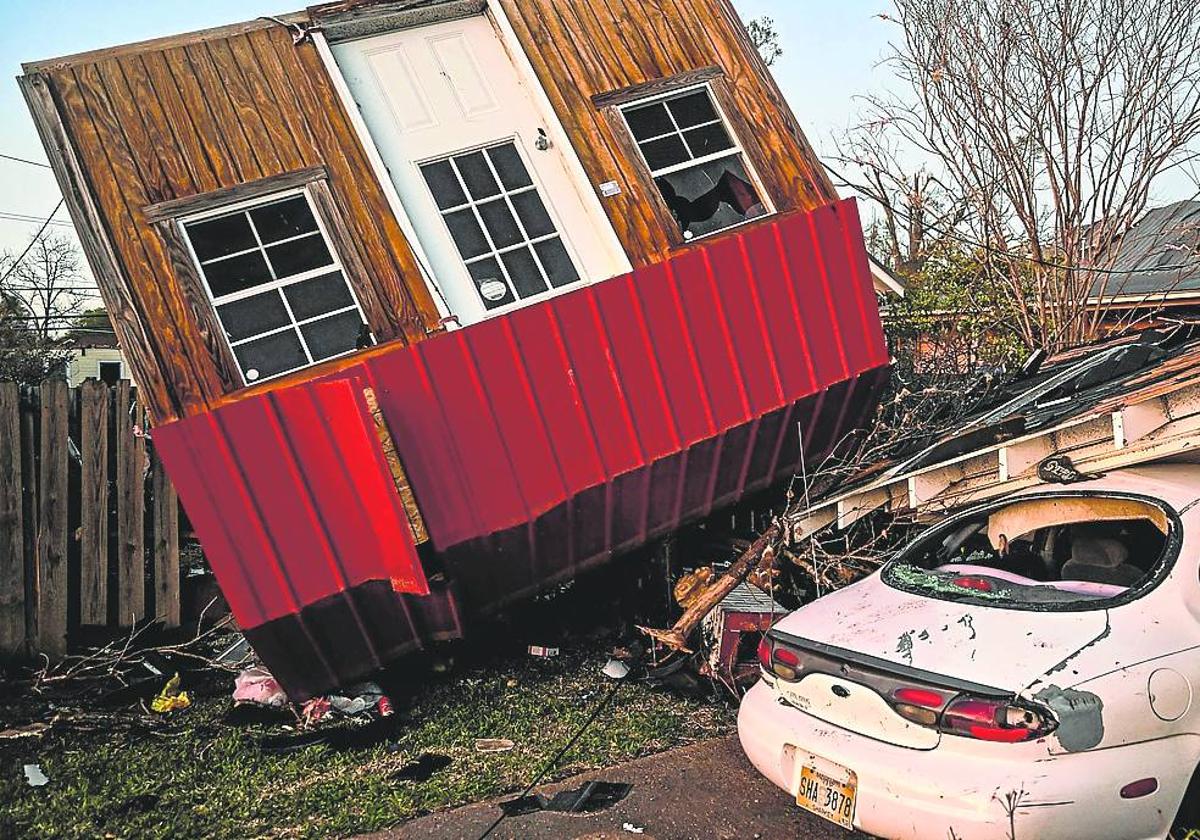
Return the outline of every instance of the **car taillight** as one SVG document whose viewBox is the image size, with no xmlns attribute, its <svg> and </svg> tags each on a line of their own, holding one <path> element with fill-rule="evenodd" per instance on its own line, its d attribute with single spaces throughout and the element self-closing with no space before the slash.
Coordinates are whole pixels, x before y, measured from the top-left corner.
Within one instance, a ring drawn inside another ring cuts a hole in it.
<svg viewBox="0 0 1200 840">
<path fill-rule="evenodd" d="M 933 690 L 909 687 L 904 687 L 893 690 L 893 708 L 900 715 L 911 722 L 928 727 L 935 727 L 939 714 L 946 701 L 946 696 Z"/>
<path fill-rule="evenodd" d="M 772 661 L 771 657 L 772 653 L 772 646 L 769 638 L 764 635 L 761 640 L 757 650 L 757 657 L 761 667 L 767 670 L 771 670 Z"/>
<path fill-rule="evenodd" d="M 975 697 L 964 695 L 952 701 L 943 712 L 938 727 L 942 732 L 988 741 L 1013 743 L 1033 740 L 1049 733 L 1055 728 L 1056 722 L 1051 716 L 1032 707 L 1009 700 Z"/>
</svg>

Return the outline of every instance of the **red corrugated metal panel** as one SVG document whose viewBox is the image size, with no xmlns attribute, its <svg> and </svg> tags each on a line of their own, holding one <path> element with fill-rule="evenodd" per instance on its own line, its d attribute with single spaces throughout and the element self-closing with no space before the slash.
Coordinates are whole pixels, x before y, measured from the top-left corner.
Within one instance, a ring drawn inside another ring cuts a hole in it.
<svg viewBox="0 0 1200 840">
<path fill-rule="evenodd" d="M 205 416 L 156 428 L 153 438 L 202 541 L 205 554 L 240 625 L 250 635 L 268 633 L 301 643 L 295 652 L 311 661 L 313 678 L 292 678 L 289 688 L 300 695 L 337 684 L 350 672 L 362 673 L 361 662 L 348 668 L 344 647 L 355 638 L 367 662 L 376 667 L 420 640 L 398 593 L 427 595 L 429 591 L 398 493 L 388 471 L 362 391 L 350 381 L 307 384 L 234 403 Z M 332 640 L 320 622 L 304 620 L 305 610 L 336 610 L 344 629 Z M 261 631 L 281 622 L 295 622 L 293 629 Z M 267 662 L 289 678 L 288 665 L 278 660 Z"/>
<path fill-rule="evenodd" d="M 269 623 L 373 580 L 393 580 L 400 591 L 419 592 L 425 584 L 399 503 L 360 394 L 363 383 L 373 386 L 436 548 L 471 606 L 487 608 L 538 590 L 792 473 L 802 457 L 797 427 L 804 429 L 804 456 L 814 460 L 831 449 L 870 411 L 887 359 L 856 210 L 850 200 L 807 214 L 789 215 L 720 238 L 669 261 L 410 346 L 376 353 L 320 384 L 289 387 L 162 428 L 155 435 L 239 621 Z M 378 626 L 389 614 L 373 589 L 339 619 L 363 650 L 324 666 L 329 672 L 378 661 Z M 273 631 L 266 645 L 307 644 L 319 654 L 329 648 L 304 621 Z M 396 599 L 394 623 L 406 628 L 387 644 L 416 644 L 421 630 Z"/>
</svg>

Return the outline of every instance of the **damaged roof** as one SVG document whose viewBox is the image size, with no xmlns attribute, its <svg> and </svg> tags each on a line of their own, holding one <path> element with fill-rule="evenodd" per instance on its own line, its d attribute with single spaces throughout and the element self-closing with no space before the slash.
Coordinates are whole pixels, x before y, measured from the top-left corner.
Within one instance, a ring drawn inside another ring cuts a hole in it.
<svg viewBox="0 0 1200 840">
<path fill-rule="evenodd" d="M 1200 296 L 1200 201 L 1182 201 L 1150 210 L 1122 236 L 1105 260 L 1111 260 L 1111 272 L 1093 283 L 1092 292 L 1095 300 L 1107 303 L 1145 303 Z"/>
<path fill-rule="evenodd" d="M 953 420 L 953 428 L 932 439 L 918 440 L 869 467 L 793 519 L 797 534 L 807 535 L 835 522 L 842 527 L 885 504 L 894 511 L 923 509 L 936 502 L 941 509 L 949 509 L 1039 483 L 1037 464 L 1051 455 L 1068 455 L 1086 469 L 1111 468 L 1179 455 L 1188 451 L 1200 427 L 1200 328 L 1184 326 L 1169 332 L 1154 330 L 1078 348 L 1050 357 L 1039 367 L 991 391 L 968 417 Z"/>
</svg>

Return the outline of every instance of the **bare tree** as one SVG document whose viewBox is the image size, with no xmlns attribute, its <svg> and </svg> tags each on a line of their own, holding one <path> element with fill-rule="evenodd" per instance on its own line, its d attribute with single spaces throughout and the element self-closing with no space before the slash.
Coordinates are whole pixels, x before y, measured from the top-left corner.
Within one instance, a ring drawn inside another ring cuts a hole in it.
<svg viewBox="0 0 1200 840">
<path fill-rule="evenodd" d="M 79 249 L 70 237 L 42 233 L 23 256 L 6 253 L 0 259 L 0 274 L 7 274 L 0 291 L 12 296 L 24 304 L 27 328 L 43 341 L 48 341 L 72 324 L 73 320 L 82 313 L 88 301 L 96 298 L 96 292 L 82 275 Z"/>
<path fill-rule="evenodd" d="M 774 20 L 767 15 L 747 21 L 746 29 L 752 43 L 759 52 L 765 64 L 770 67 L 782 56 L 783 52 Z"/>
<path fill-rule="evenodd" d="M 1119 292 L 1124 276 L 1111 270 L 1122 236 L 1146 210 L 1156 180 L 1167 171 L 1195 163 L 1200 152 L 1200 5 L 1191 0 L 895 0 L 901 34 L 889 58 L 900 83 L 897 95 L 867 97 L 867 119 L 845 146 L 843 159 L 855 164 L 865 194 L 906 223 L 908 236 L 920 242 L 934 227 L 982 253 L 981 278 L 1004 292 L 1009 326 L 1028 347 L 1058 348 L 1097 337 L 1106 313 L 1102 300 Z M 930 214 L 931 189 L 940 197 Z"/>
</svg>

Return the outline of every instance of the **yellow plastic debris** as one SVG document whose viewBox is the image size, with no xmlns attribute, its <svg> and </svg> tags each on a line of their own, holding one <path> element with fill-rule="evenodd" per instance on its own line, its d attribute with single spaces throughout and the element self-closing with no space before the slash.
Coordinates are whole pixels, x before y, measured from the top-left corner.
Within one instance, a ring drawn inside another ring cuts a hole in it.
<svg viewBox="0 0 1200 840">
<path fill-rule="evenodd" d="M 169 679 L 160 692 L 151 702 L 151 709 L 158 713 L 168 713 L 180 709 L 188 708 L 192 704 L 186 691 L 180 691 L 180 677 L 177 672 Z"/>
</svg>

